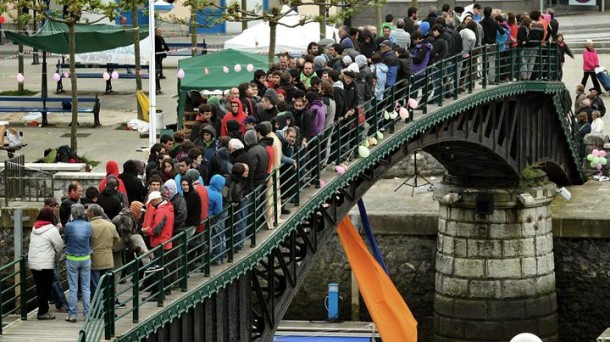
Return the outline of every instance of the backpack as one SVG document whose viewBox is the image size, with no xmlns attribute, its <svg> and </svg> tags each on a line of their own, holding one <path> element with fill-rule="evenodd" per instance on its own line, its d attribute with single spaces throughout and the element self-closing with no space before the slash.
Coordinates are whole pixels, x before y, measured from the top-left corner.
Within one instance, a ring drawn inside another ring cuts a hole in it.
<svg viewBox="0 0 610 342">
<path fill-rule="evenodd" d="M 81 160 L 75 152 L 67 145 L 63 145 L 57 148 L 57 157 L 56 162 L 71 163 L 79 163 L 82 161 Z"/>
</svg>

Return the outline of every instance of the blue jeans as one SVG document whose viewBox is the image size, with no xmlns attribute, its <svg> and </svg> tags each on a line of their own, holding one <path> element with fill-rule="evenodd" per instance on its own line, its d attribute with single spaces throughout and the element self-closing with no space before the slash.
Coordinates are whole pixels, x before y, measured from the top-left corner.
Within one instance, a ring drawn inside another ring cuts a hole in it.
<svg viewBox="0 0 610 342">
<path fill-rule="evenodd" d="M 110 269 L 106 269 L 104 270 L 92 270 L 91 272 L 90 287 L 90 292 L 92 296 L 95 296 L 95 291 L 96 293 L 97 286 L 101 277 L 101 276 L 110 271 L 112 270 Z"/>
<path fill-rule="evenodd" d="M 212 229 L 211 236 L 211 244 L 212 242 L 211 250 L 212 250 L 211 254 L 212 264 L 218 264 L 222 263 L 226 249 L 226 232 L 224 231 L 225 227 L 225 210 L 222 213 L 216 216 L 215 224 L 210 228 Z"/>
<path fill-rule="evenodd" d="M 80 261 L 74 261 L 67 259 L 67 271 L 69 287 L 69 315 L 75 317 L 77 316 L 77 304 L 78 300 L 77 295 L 79 287 L 79 279 L 80 281 L 80 288 L 82 293 L 83 311 L 83 316 L 88 316 L 90 300 L 91 295 L 90 291 L 91 259 Z"/>
<path fill-rule="evenodd" d="M 64 292 L 61 284 L 59 275 L 57 267 L 55 267 L 54 272 L 53 284 L 51 291 L 51 297 L 55 303 L 55 307 L 58 309 L 63 308 L 68 310 L 69 306 L 68 301 L 66 300 Z"/>
<path fill-rule="evenodd" d="M 234 215 L 235 222 L 234 223 L 234 242 L 235 250 L 239 251 L 243 248 L 246 235 L 247 220 L 245 219 L 248 212 L 249 201 L 248 197 L 244 197 L 239 205 L 236 205 Z"/>
</svg>

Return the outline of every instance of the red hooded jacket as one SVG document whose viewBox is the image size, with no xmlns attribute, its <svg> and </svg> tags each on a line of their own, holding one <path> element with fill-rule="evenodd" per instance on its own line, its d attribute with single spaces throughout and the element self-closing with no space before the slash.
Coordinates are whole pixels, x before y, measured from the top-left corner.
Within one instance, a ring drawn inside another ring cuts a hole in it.
<svg viewBox="0 0 610 342">
<path fill-rule="evenodd" d="M 171 203 L 163 200 L 157 207 L 152 214 L 152 224 L 148 233 L 150 237 L 150 243 L 152 248 L 153 248 L 171 239 L 173 235 L 174 217 L 174 209 Z M 169 243 L 163 246 L 164 251 L 173 248 L 173 243 Z M 158 232 L 155 232 L 155 228 L 160 229 Z M 162 224 L 164 225 L 158 228 Z"/>
<path fill-rule="evenodd" d="M 232 103 L 237 103 L 239 107 L 238 108 L 238 112 L 236 115 L 231 111 L 223 116 L 222 120 L 220 136 L 228 136 L 227 123 L 230 120 L 236 120 L 240 125 L 243 134 L 245 134 L 245 127 L 243 122 L 247 117 L 243 110 L 243 107 L 241 103 L 238 99 L 234 99 L 229 102 Z"/>
<path fill-rule="evenodd" d="M 117 179 L 119 184 L 117 190 L 125 195 L 125 198 L 127 198 L 127 192 L 125 186 L 123 182 L 119 177 L 119 167 L 117 162 L 113 160 L 109 160 L 106 165 L 106 177 L 99 183 L 98 188 L 101 193 L 105 188 L 108 176 L 111 175 L 115 176 Z"/>
</svg>

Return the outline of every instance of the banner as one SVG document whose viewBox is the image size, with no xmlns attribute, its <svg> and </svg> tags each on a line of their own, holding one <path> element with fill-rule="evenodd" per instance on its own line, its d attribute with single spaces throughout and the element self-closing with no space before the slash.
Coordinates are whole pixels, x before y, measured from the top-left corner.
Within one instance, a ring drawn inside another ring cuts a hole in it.
<svg viewBox="0 0 610 342">
<path fill-rule="evenodd" d="M 345 216 L 337 228 L 339 237 L 356 279 L 363 299 L 383 341 L 412 342 L 418 342 L 417 322 L 404 300 L 389 277 L 368 250 L 349 217 Z"/>
<path fill-rule="evenodd" d="M 97 64 L 104 65 L 109 63 L 127 65 L 135 65 L 135 50 L 134 45 L 127 46 L 114 49 L 96 52 L 76 54 L 75 59 L 77 63 L 90 64 Z M 150 45 L 150 38 L 148 37 L 140 41 L 140 57 L 141 65 L 149 65 Z"/>
<path fill-rule="evenodd" d="M 597 5 L 596 0 L 569 0 L 569 5 L 586 6 L 595 6 Z"/>
</svg>

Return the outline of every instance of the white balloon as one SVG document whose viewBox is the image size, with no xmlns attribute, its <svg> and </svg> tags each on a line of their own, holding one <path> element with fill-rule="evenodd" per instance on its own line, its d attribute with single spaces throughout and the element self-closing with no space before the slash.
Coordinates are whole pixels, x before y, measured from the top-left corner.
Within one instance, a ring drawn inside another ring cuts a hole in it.
<svg viewBox="0 0 610 342">
<path fill-rule="evenodd" d="M 113 71 L 111 75 L 112 79 L 116 79 L 115 80 L 119 78 L 119 73 L 115 71 Z"/>
<path fill-rule="evenodd" d="M 24 83 L 25 79 L 24 75 L 20 73 L 18 73 L 16 77 L 16 78 L 19 84 L 20 83 Z"/>
<path fill-rule="evenodd" d="M 108 81 L 111 77 L 109 73 L 108 72 L 104 72 L 103 75 L 103 79 L 106 81 Z"/>
<path fill-rule="evenodd" d="M 236 72 L 240 72 L 241 70 L 241 66 L 240 64 L 236 64 L 234 67 L 234 71 Z"/>
<path fill-rule="evenodd" d="M 61 79 L 61 75 L 58 73 L 54 73 L 52 77 L 52 78 L 55 82 L 59 82 Z"/>
<path fill-rule="evenodd" d="M 179 69 L 177 73 L 177 78 L 182 79 L 185 77 L 185 73 L 183 69 Z"/>
<path fill-rule="evenodd" d="M 253 64 L 248 64 L 247 67 L 247 71 L 250 72 L 254 71 L 254 67 Z"/>
<path fill-rule="evenodd" d="M 511 339 L 510 342 L 542 342 L 542 340 L 537 336 L 533 334 L 529 333 L 520 333 Z"/>
</svg>

